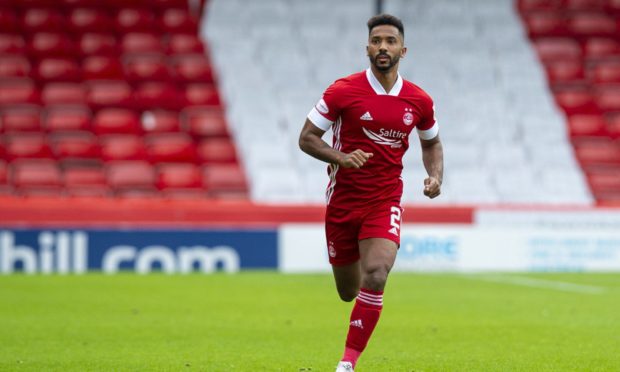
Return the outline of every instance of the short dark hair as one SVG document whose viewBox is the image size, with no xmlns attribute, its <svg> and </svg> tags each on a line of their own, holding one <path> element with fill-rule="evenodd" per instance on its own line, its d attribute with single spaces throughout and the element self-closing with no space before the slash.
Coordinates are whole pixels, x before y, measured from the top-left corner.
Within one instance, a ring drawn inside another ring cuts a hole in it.
<svg viewBox="0 0 620 372">
<path fill-rule="evenodd" d="M 404 40 L 404 27 L 402 21 L 398 18 L 392 15 L 388 14 L 380 14 L 374 16 L 369 19 L 367 23 L 369 35 L 374 27 L 382 25 L 390 25 L 396 27 Z"/>
</svg>

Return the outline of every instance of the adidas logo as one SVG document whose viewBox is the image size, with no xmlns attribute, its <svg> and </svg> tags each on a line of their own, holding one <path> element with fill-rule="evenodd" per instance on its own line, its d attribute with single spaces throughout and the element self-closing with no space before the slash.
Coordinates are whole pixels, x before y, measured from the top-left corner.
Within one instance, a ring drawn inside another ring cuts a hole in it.
<svg viewBox="0 0 620 372">
<path fill-rule="evenodd" d="M 358 327 L 358 328 L 362 329 L 364 328 L 361 319 L 357 319 L 359 320 L 354 320 L 350 322 L 350 325 L 354 327 Z"/>
<path fill-rule="evenodd" d="M 369 112 L 367 110 L 367 112 L 363 114 L 360 118 L 362 120 L 369 121 L 373 120 L 373 119 Z"/>
</svg>

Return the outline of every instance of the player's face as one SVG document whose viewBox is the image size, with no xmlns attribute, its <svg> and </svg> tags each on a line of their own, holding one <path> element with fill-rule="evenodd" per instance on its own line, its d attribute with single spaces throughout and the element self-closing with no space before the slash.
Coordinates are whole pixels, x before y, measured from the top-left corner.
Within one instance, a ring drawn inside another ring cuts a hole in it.
<svg viewBox="0 0 620 372">
<path fill-rule="evenodd" d="M 384 72 L 389 71 L 399 63 L 399 59 L 405 55 L 406 51 L 403 39 L 396 27 L 389 25 L 381 25 L 373 28 L 370 32 L 367 49 L 367 54 L 371 64 L 375 66 L 377 70 Z"/>
</svg>

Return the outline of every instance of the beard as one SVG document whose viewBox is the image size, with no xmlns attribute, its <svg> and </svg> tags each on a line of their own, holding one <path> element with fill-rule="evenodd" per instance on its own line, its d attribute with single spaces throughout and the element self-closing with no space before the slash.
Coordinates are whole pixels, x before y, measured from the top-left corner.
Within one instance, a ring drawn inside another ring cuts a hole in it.
<svg viewBox="0 0 620 372">
<path fill-rule="evenodd" d="M 390 59 L 388 54 L 384 54 L 380 53 L 375 56 L 376 57 L 369 56 L 370 61 L 377 69 L 378 70 L 383 72 L 391 70 L 398 62 L 400 58 L 398 55 L 395 56 L 391 58 Z M 382 56 L 385 56 L 389 58 L 389 63 L 387 64 L 382 64 L 382 63 L 378 61 L 378 58 Z"/>
</svg>

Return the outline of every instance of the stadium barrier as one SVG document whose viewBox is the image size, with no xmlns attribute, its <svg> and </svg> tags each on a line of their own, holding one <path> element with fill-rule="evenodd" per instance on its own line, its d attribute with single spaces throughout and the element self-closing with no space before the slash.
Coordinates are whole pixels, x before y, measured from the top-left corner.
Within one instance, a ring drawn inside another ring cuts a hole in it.
<svg viewBox="0 0 620 372">
<path fill-rule="evenodd" d="M 235 272 L 248 269 L 267 269 L 285 272 L 329 272 L 323 222 L 324 206 L 258 205 L 243 201 L 216 201 L 132 199 L 76 199 L 64 200 L 52 198 L 0 198 L 0 273 L 80 274 L 91 270 L 112 274 L 122 271 L 145 273 L 160 271 L 167 273 L 210 272 Z M 620 209 L 576 207 L 531 208 L 521 207 L 435 207 L 405 206 L 405 215 L 401 233 L 401 246 L 395 269 L 404 271 L 620 271 Z"/>
<path fill-rule="evenodd" d="M 401 244 L 394 269 L 398 271 L 440 271 L 444 272 L 499 271 L 615 271 L 620 270 L 620 233 L 605 229 L 594 229 L 586 231 L 575 231 L 567 229 L 550 230 L 537 228 L 531 229 L 499 228 L 470 225 L 466 226 L 442 225 L 428 226 L 402 225 Z M 305 224 L 283 225 L 279 231 L 279 267 L 282 272 L 306 272 L 329 271 L 327 249 L 322 226 Z"/>
</svg>

